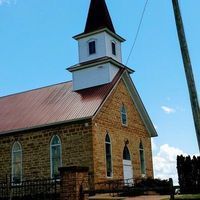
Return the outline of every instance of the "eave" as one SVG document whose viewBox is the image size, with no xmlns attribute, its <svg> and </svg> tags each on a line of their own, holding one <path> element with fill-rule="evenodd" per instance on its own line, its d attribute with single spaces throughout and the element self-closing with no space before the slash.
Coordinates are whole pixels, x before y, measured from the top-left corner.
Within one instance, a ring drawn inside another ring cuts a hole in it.
<svg viewBox="0 0 200 200">
<path fill-rule="evenodd" d="M 72 66 L 67 68 L 68 71 L 72 72 L 80 70 L 91 67 L 107 63 L 108 62 L 117 66 L 120 68 L 123 68 L 127 70 L 130 74 L 135 72 L 130 68 L 117 61 L 110 57 L 103 57 L 101 58 L 100 58 L 90 61 L 85 62 L 75 65 Z"/>
<path fill-rule="evenodd" d="M 103 32 L 106 32 L 115 38 L 119 41 L 122 42 L 126 41 L 124 38 L 115 33 L 114 33 L 107 28 L 101 28 L 101 29 L 87 33 L 82 33 L 77 35 L 73 37 L 76 41 L 77 40 L 93 35 Z"/>
</svg>

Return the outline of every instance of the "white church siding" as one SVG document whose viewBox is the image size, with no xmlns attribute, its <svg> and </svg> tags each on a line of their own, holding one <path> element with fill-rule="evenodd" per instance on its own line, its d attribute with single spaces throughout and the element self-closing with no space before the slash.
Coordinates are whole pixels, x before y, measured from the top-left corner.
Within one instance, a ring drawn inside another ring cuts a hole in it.
<svg viewBox="0 0 200 200">
<path fill-rule="evenodd" d="M 88 68 L 86 68 L 79 70 L 73 72 L 73 90 L 79 90 L 83 89 L 100 85 L 108 83 L 110 83 L 118 72 L 119 68 L 110 63 L 105 63 L 103 64 Z"/>
<path fill-rule="evenodd" d="M 121 43 L 116 39 L 106 32 L 104 31 L 102 32 L 90 35 L 89 36 L 78 39 L 79 57 L 79 63 L 85 62 L 91 60 L 107 56 L 108 57 L 110 57 L 120 62 L 122 61 L 121 56 Z M 96 45 L 96 53 L 90 55 L 89 53 L 89 49 L 88 44 L 90 41 L 95 41 Z M 116 45 L 116 55 L 113 55 L 111 45 L 112 45 L 112 41 L 114 41 Z"/>
</svg>

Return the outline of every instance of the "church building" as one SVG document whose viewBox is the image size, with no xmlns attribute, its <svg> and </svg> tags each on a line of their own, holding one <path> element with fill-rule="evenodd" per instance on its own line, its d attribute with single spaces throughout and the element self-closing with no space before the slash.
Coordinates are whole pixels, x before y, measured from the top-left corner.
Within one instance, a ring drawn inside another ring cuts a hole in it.
<svg viewBox="0 0 200 200">
<path fill-rule="evenodd" d="M 90 6 L 84 32 L 73 37 L 78 43 L 79 63 L 67 69 L 72 75 L 72 81 L 61 83 L 16 94 L 0 97 L 0 179 L 3 179 L 7 175 L 11 176 L 12 181 L 17 182 L 24 180 L 47 178 L 55 178 L 59 177 L 59 167 L 76 166 L 89 167 L 89 171 L 93 176 L 94 183 L 110 180 L 119 179 L 131 180 L 134 178 L 149 177 L 153 177 L 151 137 L 156 137 L 157 133 L 152 123 L 130 76 L 134 71 L 126 66 L 122 62 L 122 52 L 121 45 L 125 40 L 120 36 L 116 32 L 106 5 L 105 0 L 91 0 Z"/>
</svg>

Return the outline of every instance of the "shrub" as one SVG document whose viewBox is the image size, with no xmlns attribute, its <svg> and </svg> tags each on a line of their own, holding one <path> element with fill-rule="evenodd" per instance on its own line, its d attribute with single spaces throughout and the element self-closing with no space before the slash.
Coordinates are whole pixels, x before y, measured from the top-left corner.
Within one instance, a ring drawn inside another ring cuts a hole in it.
<svg viewBox="0 0 200 200">
<path fill-rule="evenodd" d="M 160 194 L 170 194 L 170 182 L 168 180 L 164 180 L 158 179 L 146 178 L 148 179 L 143 179 L 137 183 L 136 183 L 134 187 L 139 188 L 141 188 L 154 191 Z"/>
</svg>

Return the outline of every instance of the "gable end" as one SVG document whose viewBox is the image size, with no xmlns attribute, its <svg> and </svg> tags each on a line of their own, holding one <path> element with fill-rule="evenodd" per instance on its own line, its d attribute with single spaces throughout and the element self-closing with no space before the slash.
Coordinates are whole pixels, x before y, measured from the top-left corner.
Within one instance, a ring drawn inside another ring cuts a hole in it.
<svg viewBox="0 0 200 200">
<path fill-rule="evenodd" d="M 136 107 L 137 111 L 138 111 L 143 122 L 147 130 L 151 137 L 155 137 L 158 136 L 157 131 L 156 131 L 154 126 L 148 114 L 140 97 L 136 89 L 132 80 L 131 79 L 129 74 L 125 71 L 122 76 L 122 80 L 123 80 L 132 99 Z"/>
</svg>

